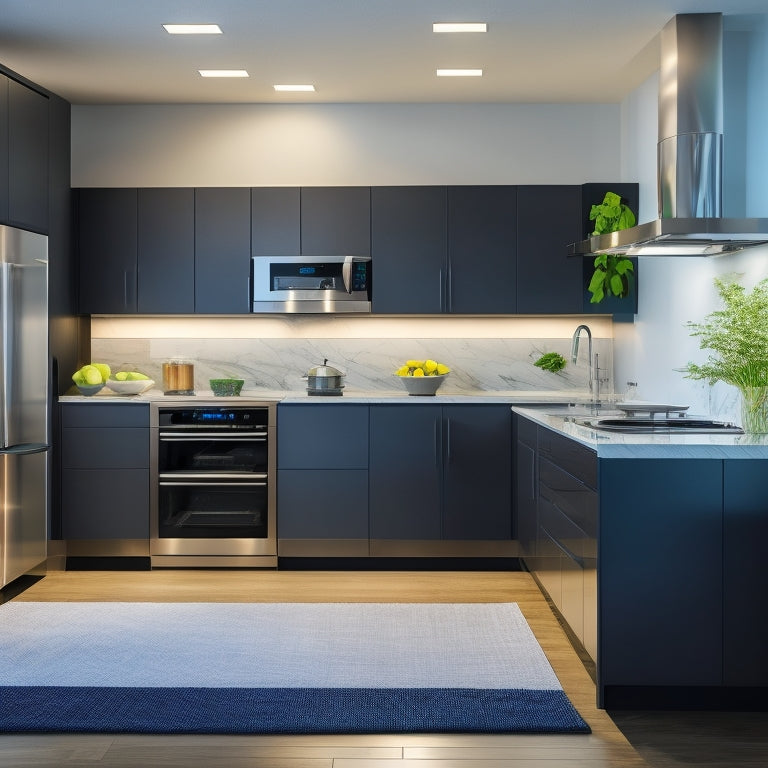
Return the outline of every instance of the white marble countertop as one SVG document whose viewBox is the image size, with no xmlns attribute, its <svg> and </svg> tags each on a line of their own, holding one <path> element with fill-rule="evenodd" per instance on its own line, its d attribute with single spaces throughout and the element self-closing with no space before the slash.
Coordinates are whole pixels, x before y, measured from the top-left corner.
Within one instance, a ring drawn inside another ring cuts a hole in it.
<svg viewBox="0 0 768 768">
<path fill-rule="evenodd" d="M 571 406 L 531 408 L 513 406 L 513 411 L 535 422 L 562 434 L 594 450 L 602 458 L 716 458 L 753 458 L 768 459 L 768 435 L 732 434 L 635 434 L 599 431 L 579 424 L 577 420 L 592 416 L 624 415 L 619 411 L 608 408 L 602 409 L 596 414 L 583 405 Z"/>
<path fill-rule="evenodd" d="M 165 396 L 160 389 L 152 389 L 140 395 L 117 395 L 106 387 L 94 395 L 86 397 L 78 393 L 63 395 L 58 398 L 59 402 L 111 403 L 190 402 L 210 401 L 232 403 L 247 401 L 274 401 L 284 403 L 390 403 L 395 402 L 424 404 L 435 403 L 467 403 L 544 404 L 589 403 L 589 393 L 577 391 L 522 391 L 518 390 L 500 391 L 445 392 L 441 390 L 434 396 L 410 396 L 403 390 L 364 391 L 345 389 L 342 396 L 325 396 L 309 395 L 306 390 L 292 391 L 282 391 L 261 389 L 243 390 L 239 397 L 215 397 L 210 390 L 199 390 L 192 396 Z"/>
</svg>

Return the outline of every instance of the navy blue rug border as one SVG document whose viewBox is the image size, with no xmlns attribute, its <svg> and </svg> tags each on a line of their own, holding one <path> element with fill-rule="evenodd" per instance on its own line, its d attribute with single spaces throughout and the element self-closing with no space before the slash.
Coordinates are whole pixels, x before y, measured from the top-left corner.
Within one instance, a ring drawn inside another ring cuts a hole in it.
<svg viewBox="0 0 768 768">
<path fill-rule="evenodd" d="M 530 733 L 543 734 L 592 732 L 562 690 L 431 688 L 290 688 L 94 687 L 0 686 L 0 733 L 42 732 L 75 733 L 307 734 L 436 733 Z"/>
</svg>

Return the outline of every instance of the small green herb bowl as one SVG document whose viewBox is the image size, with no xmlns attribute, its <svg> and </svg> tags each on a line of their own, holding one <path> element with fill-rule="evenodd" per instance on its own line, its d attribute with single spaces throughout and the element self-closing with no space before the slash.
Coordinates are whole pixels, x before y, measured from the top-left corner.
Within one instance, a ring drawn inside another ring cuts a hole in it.
<svg viewBox="0 0 768 768">
<path fill-rule="evenodd" d="M 238 379 L 224 378 L 226 379 L 210 379 L 209 383 L 214 396 L 227 397 L 239 396 L 244 384 L 244 380 Z"/>
</svg>

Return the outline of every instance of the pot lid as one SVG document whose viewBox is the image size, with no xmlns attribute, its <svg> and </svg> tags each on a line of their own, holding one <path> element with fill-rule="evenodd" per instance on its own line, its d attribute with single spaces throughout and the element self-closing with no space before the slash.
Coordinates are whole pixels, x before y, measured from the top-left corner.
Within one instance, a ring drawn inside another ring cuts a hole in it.
<svg viewBox="0 0 768 768">
<path fill-rule="evenodd" d="M 327 359 L 324 359 L 323 365 L 310 369 L 307 375 L 317 377 L 336 377 L 345 375 L 339 370 L 331 366 L 327 366 Z"/>
</svg>

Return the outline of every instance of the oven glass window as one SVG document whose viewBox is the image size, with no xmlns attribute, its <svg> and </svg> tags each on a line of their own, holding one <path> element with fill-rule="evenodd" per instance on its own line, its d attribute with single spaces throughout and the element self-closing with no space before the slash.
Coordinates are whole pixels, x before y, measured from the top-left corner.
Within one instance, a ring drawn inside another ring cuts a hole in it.
<svg viewBox="0 0 768 768">
<path fill-rule="evenodd" d="M 191 482 L 176 483 L 172 481 L 161 481 L 159 489 L 159 537 L 165 538 L 264 538 L 268 535 L 267 525 L 268 497 L 266 481 L 259 485 L 208 485 Z"/>
</svg>

